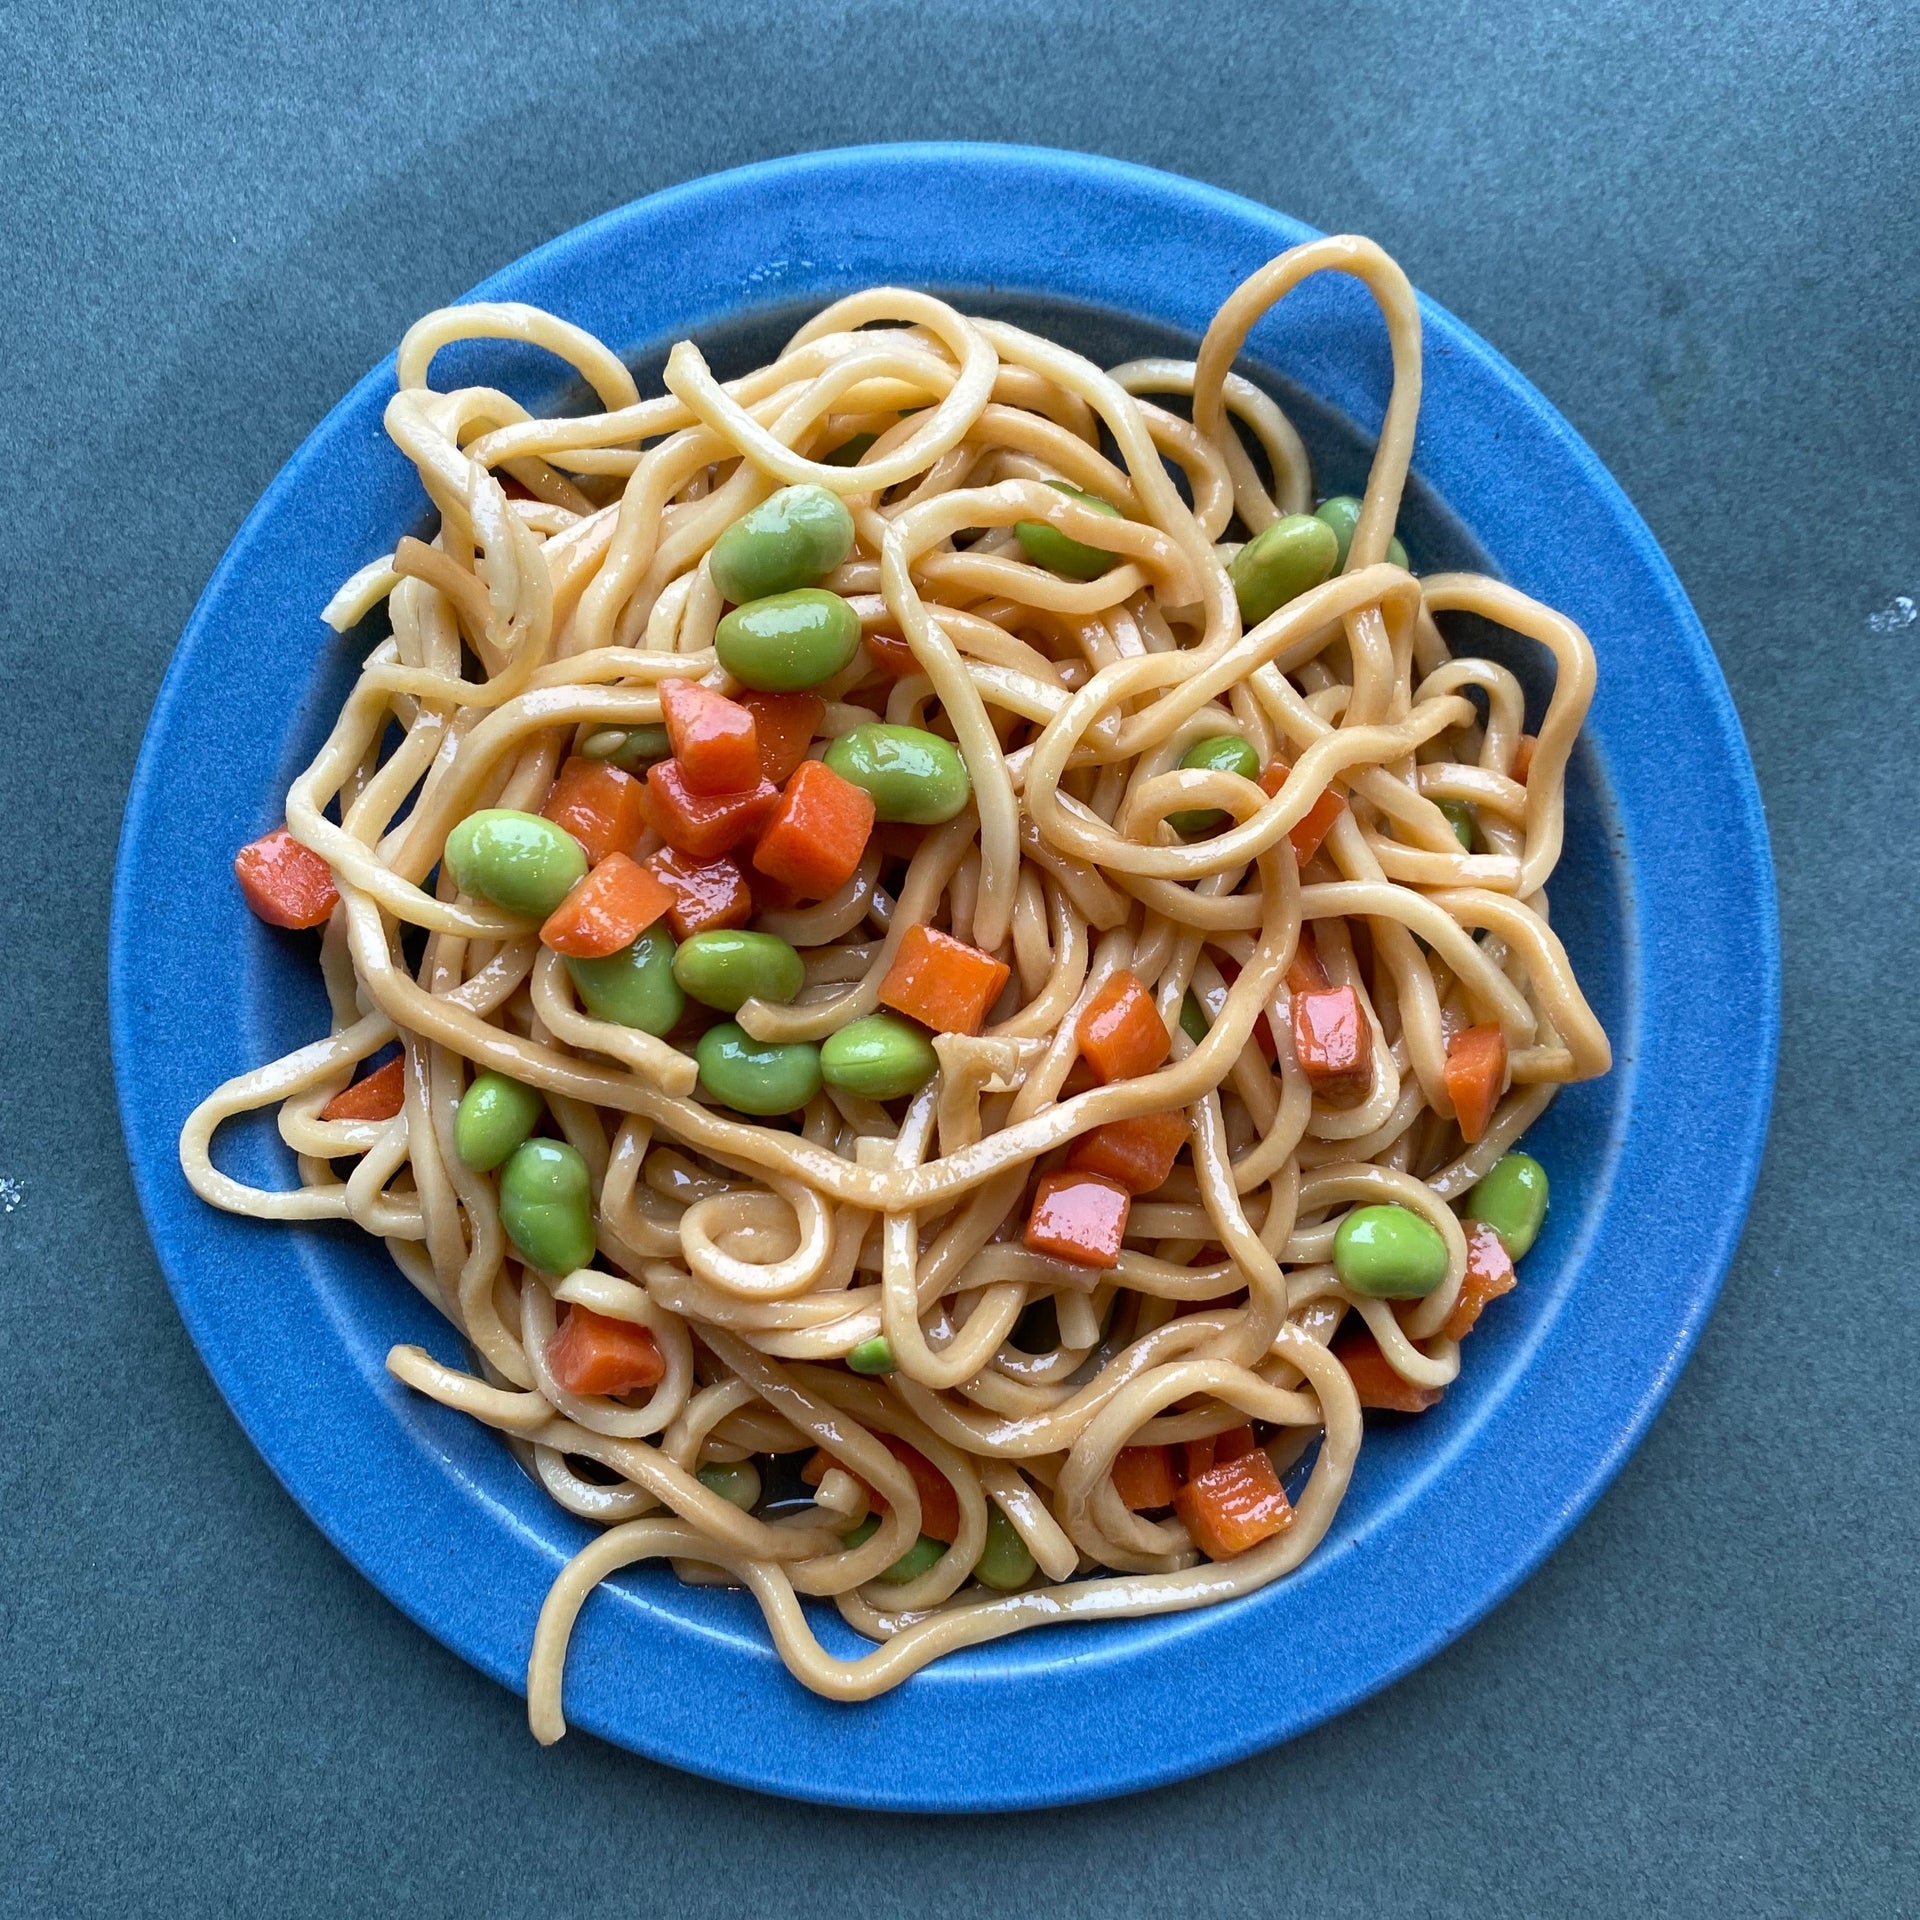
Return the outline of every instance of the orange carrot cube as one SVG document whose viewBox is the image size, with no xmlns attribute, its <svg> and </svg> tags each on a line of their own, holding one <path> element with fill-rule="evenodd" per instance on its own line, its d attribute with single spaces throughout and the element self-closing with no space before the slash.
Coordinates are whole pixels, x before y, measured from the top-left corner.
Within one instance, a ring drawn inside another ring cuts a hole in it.
<svg viewBox="0 0 1920 1920">
<path fill-rule="evenodd" d="M 1131 1199 L 1124 1186 L 1099 1176 L 1063 1169 L 1042 1177 L 1037 1189 L 1023 1238 L 1027 1248 L 1086 1266 L 1105 1269 L 1118 1265 Z"/>
<path fill-rule="evenodd" d="M 1107 978 L 1080 1014 L 1077 1029 L 1080 1054 L 1103 1083 L 1148 1074 L 1160 1066 L 1171 1052 L 1171 1039 L 1150 994 L 1132 972 L 1121 968 Z"/>
<path fill-rule="evenodd" d="M 877 812 L 872 797 L 818 760 L 802 760 L 791 776 L 755 846 L 752 858 L 755 869 L 794 888 L 799 894 L 817 899 L 831 896 L 854 876 L 864 855 Z"/>
<path fill-rule="evenodd" d="M 642 785 L 633 775 L 612 764 L 573 756 L 564 763 L 541 812 L 580 842 L 591 864 L 598 864 L 616 852 L 629 853 L 646 825 Z"/>
<path fill-rule="evenodd" d="M 1474 1327 L 1486 1303 L 1513 1290 L 1517 1283 L 1514 1265 L 1495 1229 L 1482 1222 L 1467 1223 L 1468 1243 L 1468 1264 L 1459 1295 L 1440 1331 L 1443 1336 L 1457 1341 Z"/>
<path fill-rule="evenodd" d="M 1173 1504 L 1176 1488 L 1170 1447 L 1158 1445 L 1123 1448 L 1116 1457 L 1112 1471 L 1114 1485 L 1123 1505 L 1131 1511 L 1146 1511 L 1169 1507 Z"/>
<path fill-rule="evenodd" d="M 1009 966 L 943 932 L 917 924 L 908 929 L 878 993 L 881 1003 L 912 1017 L 937 1032 L 976 1035 L 1011 974 Z"/>
<path fill-rule="evenodd" d="M 1484 1135 L 1507 1081 L 1508 1051 L 1504 1034 L 1498 1025 L 1480 1025 L 1453 1034 L 1448 1043 L 1445 1064 L 1445 1085 L 1456 1110 L 1456 1117 L 1463 1139 L 1471 1145 Z"/>
<path fill-rule="evenodd" d="M 677 761 L 670 759 L 649 767 L 646 784 L 648 813 L 655 828 L 669 845 L 699 860 L 713 860 L 754 837 L 771 817 L 780 800 L 780 790 L 764 779 L 747 792 L 716 795 L 695 793 L 687 784 Z"/>
<path fill-rule="evenodd" d="M 1523 785 L 1527 783 L 1534 754 L 1538 744 L 1537 738 L 1530 734 L 1522 734 L 1517 741 L 1510 769 L 1510 778 Z"/>
<path fill-rule="evenodd" d="M 625 854 L 615 853 L 600 861 L 569 893 L 541 927 L 541 942 L 558 953 L 583 958 L 605 957 L 627 947 L 675 904 L 675 896 L 654 874 Z"/>
<path fill-rule="evenodd" d="M 574 1306 L 569 1307 L 566 1320 L 547 1349 L 547 1363 L 557 1382 L 567 1391 L 578 1394 L 619 1395 L 654 1386 L 665 1376 L 665 1361 L 650 1329 Z"/>
<path fill-rule="evenodd" d="M 645 867 L 672 897 L 665 913 L 675 941 L 684 941 L 699 931 L 743 927 L 751 920 L 755 902 L 744 873 L 732 858 L 699 861 L 669 846 L 651 855 Z"/>
<path fill-rule="evenodd" d="M 1342 1334 L 1331 1349 L 1348 1373 L 1363 1408 L 1411 1413 L 1422 1412 L 1441 1401 L 1443 1389 L 1421 1387 L 1407 1381 L 1393 1369 L 1369 1332 L 1361 1330 Z"/>
<path fill-rule="evenodd" d="M 921 1534 L 950 1544 L 959 1532 L 958 1498 L 951 1482 L 922 1453 L 893 1434 L 878 1432 L 874 1435 L 910 1472 L 921 1502 Z M 837 1466 L 851 1474 L 852 1470 L 824 1450 L 816 1450 L 801 1470 L 802 1482 L 817 1487 L 829 1469 Z M 887 1511 L 888 1501 L 858 1474 L 851 1475 L 867 1489 L 870 1507 L 877 1512 Z"/>
<path fill-rule="evenodd" d="M 1189 1481 L 1175 1496 L 1175 1509 L 1197 1546 L 1211 1560 L 1232 1558 L 1287 1528 L 1295 1515 L 1266 1452 L 1256 1449 L 1216 1465 Z"/>
<path fill-rule="evenodd" d="M 874 631 L 863 636 L 863 646 L 869 662 L 884 675 L 892 679 L 904 678 L 923 670 L 904 638 Z"/>
<path fill-rule="evenodd" d="M 1334 1106 L 1352 1106 L 1365 1097 L 1372 1084 L 1372 1030 L 1352 986 L 1294 994 L 1292 1003 L 1294 1056 L 1312 1084 L 1314 1094 Z"/>
<path fill-rule="evenodd" d="M 1327 788 L 1290 832 L 1289 837 L 1299 867 L 1304 868 L 1312 859 L 1339 817 L 1346 802 L 1331 788 Z M 1292 770 L 1287 762 L 1276 760 L 1263 769 L 1259 783 L 1269 797 L 1277 796 Z"/>
<path fill-rule="evenodd" d="M 755 715 L 745 706 L 695 681 L 668 679 L 658 685 L 662 711 L 673 754 L 689 792 L 706 795 L 728 795 L 752 790 L 762 779 Z"/>
<path fill-rule="evenodd" d="M 292 837 L 284 826 L 241 848 L 234 858 L 234 871 L 250 911 L 269 924 L 293 930 L 323 925 L 340 899 L 328 862 Z"/>
<path fill-rule="evenodd" d="M 782 786 L 803 760 L 824 715 L 825 702 L 819 695 L 806 692 L 778 692 L 746 691 L 739 696 L 739 703 L 753 715 L 756 729 L 761 777 Z"/>
<path fill-rule="evenodd" d="M 404 1102 L 404 1057 L 397 1056 L 334 1096 L 321 1111 L 320 1118 L 329 1121 L 351 1120 L 384 1121 L 394 1118 L 401 1112 Z"/>
<path fill-rule="evenodd" d="M 1185 1111 L 1176 1110 L 1102 1124 L 1076 1142 L 1066 1163 L 1074 1170 L 1097 1174 L 1120 1183 L 1135 1197 L 1152 1191 L 1165 1182 L 1189 1132 Z"/>
</svg>

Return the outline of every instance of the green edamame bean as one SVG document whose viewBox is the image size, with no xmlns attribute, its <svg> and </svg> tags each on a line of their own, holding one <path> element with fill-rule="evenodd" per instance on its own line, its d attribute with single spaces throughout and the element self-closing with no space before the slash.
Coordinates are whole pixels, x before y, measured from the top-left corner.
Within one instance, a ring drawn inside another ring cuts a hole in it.
<svg viewBox="0 0 1920 1920">
<path fill-rule="evenodd" d="M 458 889 L 520 915 L 545 919 L 586 874 L 588 862 L 579 842 L 557 825 L 537 815 L 506 809 L 486 809 L 467 816 L 446 837 L 443 860 Z"/>
<path fill-rule="evenodd" d="M 1021 520 L 1014 523 L 1015 536 L 1029 561 L 1065 577 L 1084 581 L 1099 577 L 1115 564 L 1117 555 L 1071 538 L 1044 521 Z M 1119 509 L 1100 497 L 1058 481 L 1048 481 L 1048 485 L 1113 518 L 1124 518 Z"/>
<path fill-rule="evenodd" d="M 490 1171 L 499 1166 L 530 1134 L 546 1109 L 541 1093 L 497 1072 L 481 1072 L 463 1094 L 456 1113 L 454 1128 L 455 1152 L 464 1165 L 475 1171 Z"/>
<path fill-rule="evenodd" d="M 566 957 L 564 964 L 589 1011 L 597 1018 L 659 1036 L 671 1031 L 684 1013 L 685 996 L 674 974 L 675 945 L 665 928 L 656 924 L 626 948 L 601 958 Z"/>
<path fill-rule="evenodd" d="M 1179 762 L 1180 769 L 1226 771 L 1236 773 L 1250 780 L 1257 780 L 1260 770 L 1259 758 L 1250 744 L 1235 734 L 1209 737 L 1198 741 L 1183 754 Z M 1227 823 L 1231 816 L 1222 809 L 1195 809 L 1167 815 L 1168 824 L 1183 835 L 1194 835 L 1213 830 Z"/>
<path fill-rule="evenodd" d="M 868 1375 L 886 1375 L 896 1370 L 896 1362 L 889 1342 L 884 1335 L 872 1337 L 859 1343 L 849 1351 L 846 1357 L 846 1364 L 851 1371 Z"/>
<path fill-rule="evenodd" d="M 820 1049 L 808 1043 L 777 1044 L 755 1041 L 733 1022 L 724 1022 L 706 1031 L 695 1047 L 701 1085 L 711 1098 L 737 1111 L 762 1117 L 794 1112 L 804 1107 L 821 1088 Z"/>
<path fill-rule="evenodd" d="M 695 1477 L 711 1491 L 743 1511 L 750 1512 L 758 1504 L 762 1486 L 760 1472 L 751 1460 L 737 1462 L 709 1463 L 698 1468 Z"/>
<path fill-rule="evenodd" d="M 1437 803 L 1441 812 L 1445 815 L 1462 847 L 1467 853 L 1472 851 L 1474 832 L 1474 813 L 1469 803 L 1452 800 L 1443 800 Z"/>
<path fill-rule="evenodd" d="M 997 1503 L 990 1499 L 988 1503 L 986 1539 L 979 1558 L 973 1569 L 974 1577 L 986 1585 L 1000 1591 L 1013 1591 L 1025 1586 L 1033 1577 L 1036 1564 L 1024 1541 Z"/>
<path fill-rule="evenodd" d="M 524 1141 L 510 1156 L 500 1176 L 500 1219 L 507 1236 L 525 1260 L 544 1272 L 564 1276 L 591 1263 L 596 1245 L 588 1169 L 583 1158 L 570 1144 L 546 1139 Z"/>
<path fill-rule="evenodd" d="M 843 562 L 852 548 L 855 535 L 851 514 L 838 496 L 817 485 L 802 484 L 779 490 L 725 529 L 715 541 L 708 558 L 711 577 L 726 600 L 740 604 L 815 584 Z"/>
<path fill-rule="evenodd" d="M 585 738 L 579 750 L 583 757 L 612 763 L 629 772 L 637 772 L 654 763 L 669 758 L 673 750 L 664 724 L 627 729 L 613 728 L 597 730 Z"/>
<path fill-rule="evenodd" d="M 927 825 L 944 823 L 961 812 L 971 796 L 970 778 L 964 761 L 953 743 L 922 729 L 885 723 L 870 723 L 856 727 L 832 741 L 823 755 L 828 767 L 872 796 L 879 821 Z"/>
<path fill-rule="evenodd" d="M 915 1024 L 888 1014 L 872 1014 L 849 1023 L 824 1040 L 819 1050 L 822 1081 L 830 1088 L 878 1101 L 901 1098 L 919 1091 L 938 1071 L 938 1057 L 927 1035 Z"/>
<path fill-rule="evenodd" d="M 1339 545 L 1335 572 L 1346 567 L 1353 532 L 1362 511 L 1363 502 L 1355 496 L 1334 496 L 1321 503 L 1314 515 L 1333 529 Z M 1405 548 L 1396 536 L 1390 539 L 1387 557 L 1392 564 L 1410 570 L 1410 565 Z"/>
<path fill-rule="evenodd" d="M 1184 996 L 1180 1016 L 1180 1027 L 1196 1045 L 1204 1040 L 1210 1029 L 1210 1023 L 1204 1008 L 1196 995 L 1189 990 Z"/>
<path fill-rule="evenodd" d="M 1435 1227 L 1410 1210 L 1395 1205 L 1373 1205 L 1354 1210 L 1341 1222 L 1334 1244 L 1334 1266 L 1341 1283 L 1353 1292 L 1380 1298 L 1417 1298 L 1429 1294 L 1444 1280 L 1447 1268 L 1447 1245 Z"/>
<path fill-rule="evenodd" d="M 1545 1169 L 1536 1159 L 1520 1151 L 1503 1155 L 1471 1191 L 1465 1210 L 1465 1218 L 1482 1221 L 1493 1228 L 1511 1258 L 1517 1260 L 1531 1249 L 1544 1222 L 1549 1202 L 1549 1180 Z"/>
<path fill-rule="evenodd" d="M 1275 521 L 1240 548 L 1228 569 L 1245 626 L 1252 627 L 1294 598 L 1329 579 L 1345 554 L 1333 529 L 1324 520 L 1311 515 L 1289 515 Z"/>
<path fill-rule="evenodd" d="M 822 588 L 802 588 L 755 600 L 734 609 L 720 620 L 714 637 L 719 661 L 733 677 L 752 689 L 775 692 L 805 690 L 833 677 L 852 661 L 860 644 L 860 619 L 846 600 Z"/>
<path fill-rule="evenodd" d="M 930 1570 L 946 1552 L 946 1545 L 922 1534 L 914 1545 L 876 1578 L 891 1584 L 904 1584 Z M 849 1550 L 861 1546 L 876 1533 L 881 1523 L 878 1515 L 870 1514 L 841 1539 Z"/>
<path fill-rule="evenodd" d="M 879 437 L 874 432 L 864 432 L 856 434 L 823 456 L 823 463 L 838 466 L 849 467 L 856 466 Z"/>
<path fill-rule="evenodd" d="M 781 1004 L 792 1001 L 806 980 L 804 964 L 793 946 L 769 933 L 728 929 L 696 933 L 679 946 L 672 963 L 674 978 L 686 993 L 706 1006 L 728 1013 L 736 1012 L 750 997 Z"/>
</svg>

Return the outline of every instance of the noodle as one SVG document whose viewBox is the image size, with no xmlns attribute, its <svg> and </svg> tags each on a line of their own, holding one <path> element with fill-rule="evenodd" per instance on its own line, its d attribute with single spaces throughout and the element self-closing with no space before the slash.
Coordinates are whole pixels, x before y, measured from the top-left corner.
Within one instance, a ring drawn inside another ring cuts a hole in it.
<svg viewBox="0 0 1920 1920">
<path fill-rule="evenodd" d="M 470 1371 L 397 1346 L 388 1366 L 409 1387 L 500 1432 L 555 1502 L 607 1529 L 565 1569 L 542 1610 L 527 1677 L 533 1732 L 557 1739 L 568 1632 L 596 1583 L 648 1558 L 749 1589 L 791 1674 L 826 1698 L 866 1699 L 950 1651 L 1031 1627 L 1196 1608 L 1260 1588 L 1299 1565 L 1331 1526 L 1362 1444 L 1362 1405 L 1422 1404 L 1457 1378 L 1486 1231 L 1454 1210 L 1565 1083 L 1607 1072 L 1611 1052 L 1547 916 L 1571 751 L 1595 689 L 1593 651 L 1571 621 L 1489 578 L 1411 574 L 1391 556 L 1419 404 L 1419 309 L 1400 269 L 1369 241 L 1339 236 L 1292 249 L 1227 297 L 1192 362 L 1146 359 L 1108 373 L 1052 342 L 916 292 L 876 287 L 827 307 L 766 367 L 727 383 L 683 340 L 652 400 L 601 342 L 529 307 L 469 305 L 429 315 L 403 341 L 387 421 L 441 519 L 345 583 L 325 616 L 343 632 L 385 602 L 390 620 L 318 756 L 287 793 L 287 831 L 326 863 L 337 895 L 321 945 L 332 1032 L 213 1091 L 181 1133 L 186 1178 L 211 1204 L 264 1219 L 356 1221 L 464 1336 Z M 797 950 L 805 985 L 737 1009 L 748 1042 L 806 1051 L 884 1006 L 907 949 L 931 928 L 1005 964 L 983 1031 L 935 1031 L 925 1083 L 890 1101 L 829 1083 L 779 1123 L 727 1110 L 700 1076 L 691 1024 L 659 1034 L 597 1012 L 534 918 L 457 887 L 442 849 L 477 809 L 540 810 L 561 768 L 598 730 L 658 727 L 675 682 L 737 692 L 714 647 L 725 603 L 711 554 L 723 531 L 783 487 L 825 490 L 851 515 L 853 546 L 819 583 L 844 598 L 864 638 L 850 665 L 823 680 L 813 755 L 879 717 L 945 739 L 966 772 L 965 808 L 906 834 L 883 828 L 822 896 L 758 900 L 754 925 Z M 1302 279 L 1329 270 L 1358 278 L 1386 318 L 1395 382 L 1342 567 L 1249 623 L 1230 564 L 1245 541 L 1314 511 L 1307 451 L 1279 406 L 1230 368 L 1254 323 Z M 521 1251 L 496 1178 L 461 1159 L 462 1098 L 482 1071 L 519 1082 L 586 1173 L 596 1259 L 552 1274 Z M 1182 1147 L 1170 1174 L 1126 1204 L 1124 1240 L 1099 1259 L 1021 1236 L 1031 1193 L 1098 1129 L 1174 1114 Z M 475 337 L 533 343 L 576 370 L 603 411 L 544 421 L 490 389 L 432 390 L 436 352 Z M 1392 1298 L 1357 1283 L 1341 1226 L 1357 1208 L 1388 1208 L 1445 1266 Z M 1531 740 L 1518 682 L 1494 661 L 1452 655 L 1436 616 L 1472 613 L 1537 643 L 1554 663 L 1553 695 Z M 220 1173 L 210 1154 L 221 1121 L 276 1103 L 301 1185 L 261 1192 Z M 1144 994 L 1167 1037 L 1158 1059 L 1105 1079 L 1083 1024 L 1116 991 Z M 649 1384 L 598 1391 L 561 1377 L 566 1330 L 606 1323 L 657 1359 Z M 1260 1486 L 1312 1454 L 1292 1502 L 1272 1487 L 1260 1536 L 1223 1545 L 1201 1499 L 1237 1461 Z M 1342 1090 L 1301 1047 L 1310 998 L 1350 1007 L 1364 1077 Z M 334 1107 L 359 1066 L 398 1042 L 400 1087 L 385 1107 Z M 817 1641 L 800 1598 L 828 1598 L 877 1649 L 843 1662 Z M 754 1463 L 818 1451 L 808 1488 L 768 1505 Z M 1462 1034 L 1499 1062 L 1487 1113 L 1465 1117 Z M 1111 557 L 1083 577 L 1035 561 L 1034 530 Z M 1138 1461 L 1167 1463 L 1167 1498 L 1127 1497 Z"/>
</svg>

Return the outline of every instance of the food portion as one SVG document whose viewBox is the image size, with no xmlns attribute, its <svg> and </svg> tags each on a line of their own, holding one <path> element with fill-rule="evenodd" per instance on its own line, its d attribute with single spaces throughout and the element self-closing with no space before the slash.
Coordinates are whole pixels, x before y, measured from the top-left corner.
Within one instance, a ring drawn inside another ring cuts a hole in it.
<svg viewBox="0 0 1920 1920">
<path fill-rule="evenodd" d="M 553 1501 L 602 1529 L 553 1587 L 528 1671 L 533 1731 L 558 1737 L 566 1638 L 594 1585 L 637 1561 L 750 1590 L 793 1676 L 828 1698 L 869 1698 L 949 1651 L 1026 1628 L 1215 1604 L 1283 1577 L 1328 1533 L 1373 1411 L 1404 1419 L 1439 1404 L 1547 1220 L 1548 1172 L 1517 1145 L 1560 1085 L 1607 1071 L 1610 1051 L 1547 917 L 1568 760 L 1595 684 L 1592 650 L 1572 622 L 1490 578 L 1414 572 L 1394 530 L 1419 408 L 1419 313 L 1403 276 L 1370 242 L 1339 236 L 1283 254 L 1227 297 L 1194 359 L 1102 368 L 1034 334 L 896 287 L 851 295 L 808 322 L 774 362 L 727 384 L 683 341 L 650 399 L 610 350 L 560 319 L 522 307 L 450 308 L 408 333 L 386 422 L 441 518 L 345 584 L 326 616 L 341 632 L 386 619 L 329 739 L 234 874 L 273 939 L 317 941 L 331 1034 L 212 1093 L 182 1134 L 185 1174 L 209 1202 L 266 1219 L 353 1219 L 458 1331 L 463 1366 L 399 1346 L 388 1367 L 416 1391 L 496 1429 Z M 1251 325 L 1297 283 L 1321 270 L 1357 277 L 1386 316 L 1396 377 L 1364 493 L 1319 499 L 1300 439 L 1270 397 L 1230 369 Z M 440 346 L 505 335 L 559 354 L 597 393 L 599 411 L 537 420 L 495 390 L 430 387 Z M 224 1118 L 275 1102 L 301 1184 L 268 1193 L 220 1174 L 210 1148 Z M 1483 616 L 1549 652 L 1554 692 L 1532 730 L 1513 674 L 1448 645 L 1450 614 Z M 830 1604 L 875 1647 L 847 1661 L 821 1647 L 803 1602 Z"/>
</svg>

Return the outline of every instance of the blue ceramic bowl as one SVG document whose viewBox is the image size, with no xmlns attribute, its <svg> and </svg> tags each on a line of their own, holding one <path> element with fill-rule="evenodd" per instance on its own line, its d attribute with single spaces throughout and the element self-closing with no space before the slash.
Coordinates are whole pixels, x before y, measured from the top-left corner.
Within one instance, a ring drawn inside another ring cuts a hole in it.
<svg viewBox="0 0 1920 1920">
<path fill-rule="evenodd" d="M 1463 1631 L 1539 1564 L 1620 1468 L 1688 1356 L 1736 1244 L 1762 1147 L 1775 1061 L 1778 958 L 1770 859 L 1751 766 L 1724 683 L 1679 583 L 1620 488 L 1548 403 L 1459 321 L 1425 303 L 1425 400 L 1404 533 L 1418 567 L 1481 564 L 1578 619 L 1598 648 L 1601 690 L 1571 776 L 1566 856 L 1552 888 L 1555 920 L 1617 1049 L 1612 1075 L 1564 1094 L 1528 1142 L 1553 1171 L 1554 1209 L 1517 1294 L 1486 1317 L 1458 1386 L 1424 1419 L 1372 1430 L 1332 1535 L 1299 1574 L 1242 1602 L 1189 1615 L 1035 1632 L 947 1660 L 870 1705 L 827 1706 L 788 1679 L 749 1600 L 637 1569 L 593 1598 L 575 1635 L 565 1691 L 573 1724 L 685 1769 L 786 1795 L 891 1809 L 1000 1809 L 1087 1800 L 1186 1776 L 1282 1741 L 1387 1684 Z M 494 1435 L 397 1387 L 381 1364 L 393 1341 L 417 1341 L 457 1363 L 460 1345 L 372 1244 L 344 1228 L 263 1226 L 203 1208 L 182 1182 L 174 1142 L 183 1117 L 212 1084 L 325 1030 L 312 941 L 253 921 L 230 879 L 231 850 L 278 821 L 285 787 L 318 745 L 354 673 L 357 652 L 316 617 L 336 584 L 424 519 L 418 482 L 380 430 L 391 360 L 344 399 L 274 481 L 210 582 L 156 703 L 125 818 L 112 929 L 112 1020 L 123 1120 L 144 1213 L 182 1314 L 236 1416 L 298 1502 L 365 1575 L 431 1633 L 505 1685 L 519 1690 L 541 1597 L 589 1531 L 535 1490 Z M 671 340 L 691 333 L 731 372 L 763 354 L 802 311 L 876 280 L 926 286 L 1032 322 L 1105 359 L 1193 343 L 1229 288 L 1310 230 L 1265 208 L 1178 178 L 1077 154 L 959 144 L 863 149 L 779 161 L 674 188 L 568 233 L 475 291 L 553 308 L 654 368 Z M 1324 491 L 1358 484 L 1388 386 L 1384 330 L 1357 285 L 1323 276 L 1255 330 L 1244 362 L 1288 402 L 1314 450 Z M 551 362 L 492 342 L 448 355 L 436 380 L 489 379 L 541 410 L 566 401 Z M 265 1122 L 223 1136 L 223 1160 L 243 1176 L 290 1185 L 291 1160 Z M 856 1644 L 830 1614 L 820 1630 L 844 1651 Z"/>
</svg>

